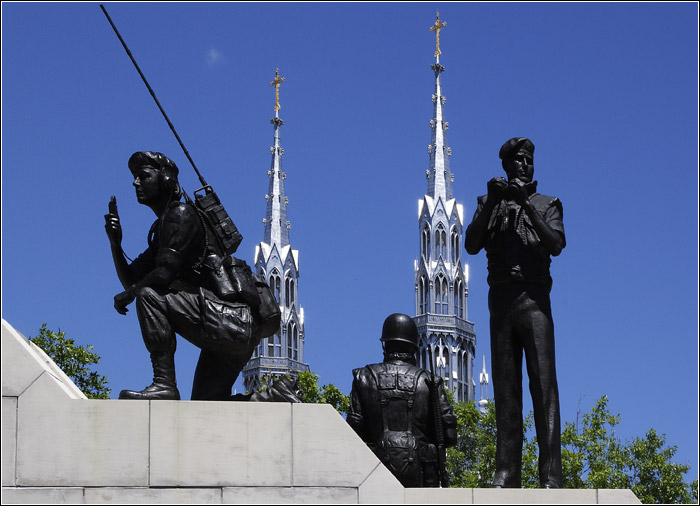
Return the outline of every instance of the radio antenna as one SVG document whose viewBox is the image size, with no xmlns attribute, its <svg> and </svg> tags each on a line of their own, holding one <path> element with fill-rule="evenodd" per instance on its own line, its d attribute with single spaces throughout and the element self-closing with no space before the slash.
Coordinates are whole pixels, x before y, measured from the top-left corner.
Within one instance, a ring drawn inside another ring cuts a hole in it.
<svg viewBox="0 0 700 506">
<path fill-rule="evenodd" d="M 100 4 L 102 10 L 125 50 L 146 86 L 171 130 L 175 136 L 180 146 L 196 173 L 203 187 L 209 186 L 200 173 L 191 157 L 162 106 L 161 105 L 154 92 L 126 44 L 116 27 L 104 6 Z"/>
</svg>

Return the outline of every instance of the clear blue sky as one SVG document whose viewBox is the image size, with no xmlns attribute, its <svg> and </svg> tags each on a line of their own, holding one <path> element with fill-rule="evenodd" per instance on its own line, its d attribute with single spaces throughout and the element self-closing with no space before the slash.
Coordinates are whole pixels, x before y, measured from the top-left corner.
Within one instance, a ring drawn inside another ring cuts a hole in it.
<svg viewBox="0 0 700 506">
<path fill-rule="evenodd" d="M 321 379 L 349 393 L 352 368 L 382 359 L 379 338 L 383 318 L 394 312 L 415 313 L 413 264 L 419 249 L 417 202 L 426 193 L 435 36 L 430 30 L 437 8 L 446 26 L 441 33 L 443 88 L 455 194 L 469 222 L 488 179 L 503 173 L 496 153 L 504 141 L 513 136 L 529 136 L 535 143 L 535 174 L 541 192 L 562 199 L 568 246 L 552 265 L 557 362 L 563 421 L 573 421 L 607 393 L 611 410 L 623 416 L 617 433 L 625 440 L 654 428 L 679 447 L 676 462 L 692 464 L 691 479 L 698 472 L 698 3 L 124 3 L 105 4 L 197 165 L 216 190 L 245 237 L 237 255 L 252 264 L 255 245 L 262 239 L 271 145 L 275 67 L 286 80 L 281 89 L 282 142 L 292 246 L 300 251 L 299 299 L 306 312 L 306 360 Z M 97 3 L 13 3 L 2 3 L 2 317 L 27 336 L 36 336 L 42 323 L 96 349 L 115 397 L 122 388 L 144 388 L 153 377 L 133 308 L 126 317 L 115 313 L 112 298 L 120 290 L 103 227 L 109 196 L 116 195 L 124 229 L 124 250 L 132 257 L 144 249 L 153 213 L 136 202 L 126 161 L 135 150 L 162 150 L 179 164 L 183 186 L 190 192 L 199 186 L 186 159 Z M 489 353 L 486 265 L 483 253 L 467 259 L 470 270 L 468 309 L 477 334 L 475 369 Z M 198 350 L 182 339 L 176 356 L 179 387 L 188 399 Z"/>
</svg>

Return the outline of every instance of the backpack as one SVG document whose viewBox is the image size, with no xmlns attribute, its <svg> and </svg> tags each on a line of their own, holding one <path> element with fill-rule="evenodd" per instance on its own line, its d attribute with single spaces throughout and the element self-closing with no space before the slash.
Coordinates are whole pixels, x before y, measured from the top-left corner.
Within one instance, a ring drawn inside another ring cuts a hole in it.
<svg viewBox="0 0 700 506">
<path fill-rule="evenodd" d="M 380 459 L 384 464 L 405 487 L 422 487 L 422 462 L 419 454 L 418 443 L 414 436 L 411 432 L 403 431 L 384 431 L 382 437 L 378 443 L 376 452 Z"/>
<path fill-rule="evenodd" d="M 409 375 L 403 374 L 399 371 L 387 369 L 382 363 L 381 370 L 370 369 L 377 383 L 377 394 L 380 405 L 383 429 L 381 437 L 376 442 L 375 452 L 380 459 L 405 487 L 423 487 L 423 474 L 420 448 L 422 446 L 411 431 L 412 423 L 414 398 L 418 382 L 419 374 Z M 405 403 L 407 416 L 404 430 L 393 430 L 389 428 L 387 412 L 393 402 Z"/>
<path fill-rule="evenodd" d="M 242 237 L 220 203 L 217 197 L 209 187 L 205 196 L 196 195 L 194 204 L 185 193 L 186 202 L 194 208 L 201 221 L 205 234 L 204 252 L 199 262 L 200 266 L 205 259 L 208 246 L 207 231 L 212 233 L 221 249 L 225 252 L 221 263 L 212 269 L 215 275 L 214 293 L 224 300 L 244 302 L 250 306 L 254 320 L 258 327 L 258 334 L 260 339 L 271 336 L 279 330 L 281 319 L 281 310 L 270 287 L 261 276 L 253 273 L 245 261 L 236 258 L 231 255 L 241 241 Z"/>
</svg>

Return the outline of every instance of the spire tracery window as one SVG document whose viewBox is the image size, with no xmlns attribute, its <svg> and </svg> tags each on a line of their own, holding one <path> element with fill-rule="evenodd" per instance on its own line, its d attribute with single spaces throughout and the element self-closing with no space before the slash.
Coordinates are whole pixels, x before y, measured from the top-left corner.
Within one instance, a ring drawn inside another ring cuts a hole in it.
<svg viewBox="0 0 700 506">
<path fill-rule="evenodd" d="M 461 255 L 461 245 L 460 236 L 456 228 L 457 227 L 453 227 L 451 231 L 451 240 L 452 258 L 455 263 L 459 263 Z"/>
<path fill-rule="evenodd" d="M 279 334 L 280 333 L 276 333 L 272 336 L 268 337 L 268 351 L 267 355 L 270 357 L 281 357 L 281 338 Z"/>
<path fill-rule="evenodd" d="M 429 371 L 431 370 L 429 361 L 430 359 L 430 354 L 429 347 L 426 346 L 423 351 L 423 358 L 421 367 L 422 367 Z"/>
<path fill-rule="evenodd" d="M 298 360 L 299 344 L 299 340 L 298 329 L 296 325 L 297 324 L 294 324 L 292 330 L 293 355 L 292 357 L 294 360 Z"/>
<path fill-rule="evenodd" d="M 438 278 L 435 282 L 435 292 L 434 312 L 438 314 L 442 313 L 441 312 L 441 306 L 440 302 L 441 298 L 441 287 L 440 278 Z"/>
<path fill-rule="evenodd" d="M 432 367 L 437 371 L 440 365 L 438 359 L 439 347 L 439 343 L 435 334 L 431 334 L 430 339 L 430 343 L 427 348 L 428 356 L 430 357 L 430 361 L 432 361 Z M 426 365 L 430 368 L 430 363 L 426 361 Z"/>
<path fill-rule="evenodd" d="M 464 292 L 462 280 L 458 279 L 455 283 L 454 288 L 454 310 L 456 315 L 461 318 L 464 318 Z"/>
<path fill-rule="evenodd" d="M 449 314 L 448 309 L 448 295 L 449 295 L 447 279 L 441 274 L 435 279 L 435 313 L 440 314 Z"/>
<path fill-rule="evenodd" d="M 468 356 L 467 356 L 465 351 L 462 351 L 463 360 L 462 361 L 462 371 L 461 369 L 462 377 L 463 381 L 468 384 L 468 377 L 469 379 L 468 370 Z"/>
<path fill-rule="evenodd" d="M 294 281 L 292 277 L 288 275 L 285 280 L 285 306 L 288 308 L 293 306 L 295 297 L 294 292 Z"/>
<path fill-rule="evenodd" d="M 269 278 L 269 285 L 273 292 L 276 300 L 279 304 L 280 300 L 281 282 L 280 278 L 279 273 L 275 268 L 271 274 Z"/>
<path fill-rule="evenodd" d="M 448 285 L 447 281 L 444 277 L 442 280 L 442 302 L 441 300 L 442 308 L 442 314 L 449 314 L 448 311 Z"/>
<path fill-rule="evenodd" d="M 279 334 L 275 334 L 273 342 L 274 342 L 274 352 L 273 356 L 276 357 L 281 357 L 281 337 Z"/>
<path fill-rule="evenodd" d="M 462 370 L 463 359 L 463 355 L 460 351 L 457 354 L 457 366 L 458 380 L 462 380 L 465 376 L 461 376 Z"/>
<path fill-rule="evenodd" d="M 424 275 L 420 275 L 418 291 L 419 303 L 419 314 L 423 314 L 427 312 L 429 308 L 428 304 L 429 304 L 428 298 L 429 294 L 429 289 L 427 281 Z"/>
<path fill-rule="evenodd" d="M 430 249 L 430 233 L 429 226 L 426 224 L 423 229 L 421 237 L 421 246 L 422 254 L 425 259 L 429 259 Z"/>
<path fill-rule="evenodd" d="M 450 374 L 450 361 L 449 350 L 447 346 L 443 348 L 442 353 L 442 361 L 444 365 L 444 376 L 446 381 L 449 380 Z"/>
<path fill-rule="evenodd" d="M 446 238 L 446 234 L 443 226 L 440 224 L 437 229 L 435 233 L 435 255 L 437 259 L 442 256 L 443 260 L 447 258 L 446 253 L 447 243 Z"/>
</svg>

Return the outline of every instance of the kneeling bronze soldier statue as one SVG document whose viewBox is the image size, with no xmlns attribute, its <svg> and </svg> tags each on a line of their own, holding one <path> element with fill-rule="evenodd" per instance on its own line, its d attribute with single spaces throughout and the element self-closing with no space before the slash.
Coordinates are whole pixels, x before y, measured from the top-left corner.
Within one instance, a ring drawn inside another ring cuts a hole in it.
<svg viewBox="0 0 700 506">
<path fill-rule="evenodd" d="M 387 467 L 405 487 L 435 487 L 447 485 L 444 466 L 445 448 L 457 444 L 456 419 L 443 387 L 441 379 L 416 366 L 415 354 L 418 348 L 418 333 L 415 323 L 409 316 L 402 314 L 392 314 L 384 322 L 381 339 L 384 350 L 384 361 L 353 370 L 353 379 L 350 408 L 346 420 Z"/>
<path fill-rule="evenodd" d="M 161 153 L 145 151 L 134 153 L 127 164 L 131 172 L 138 202 L 151 208 L 157 217 L 148 234 L 148 248 L 129 264 L 121 246 L 122 232 L 115 199 L 111 199 L 105 225 L 117 273 L 124 290 L 114 297 L 114 307 L 121 314 L 126 314 L 128 305 L 134 301 L 144 343 L 150 353 L 154 373 L 153 384 L 140 391 L 122 390 L 119 399 L 181 399 L 176 382 L 174 360 L 177 333 L 201 349 L 192 387 L 191 400 L 230 400 L 232 386 L 261 339 L 258 308 L 260 301 L 256 287 L 256 279 L 244 262 L 226 254 L 207 218 L 187 196 L 182 200 L 183 192 L 178 182 L 178 169 L 173 161 Z"/>
</svg>

